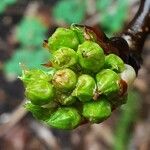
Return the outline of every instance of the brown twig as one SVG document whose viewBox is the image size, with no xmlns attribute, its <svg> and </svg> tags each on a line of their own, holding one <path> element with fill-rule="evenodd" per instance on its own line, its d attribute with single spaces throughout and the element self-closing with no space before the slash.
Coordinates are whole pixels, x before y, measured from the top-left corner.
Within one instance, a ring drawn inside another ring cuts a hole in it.
<svg viewBox="0 0 150 150">
<path fill-rule="evenodd" d="M 18 123 L 27 113 L 28 112 L 24 109 L 23 105 L 25 104 L 25 100 L 23 100 L 23 101 L 10 115 L 9 113 L 6 120 L 1 118 L 0 129 L 0 137 L 4 135 Z M 2 117 L 1 115 L 0 117 Z"/>
<path fill-rule="evenodd" d="M 141 55 L 143 46 L 146 38 L 150 32 L 150 0 L 141 0 L 141 3 L 139 9 L 137 13 L 133 19 L 121 35 L 117 37 L 113 37 L 109 39 L 106 36 L 102 30 L 98 27 L 93 27 L 93 28 L 85 26 L 88 28 L 92 30 L 96 33 L 97 37 L 97 40 L 100 45 L 105 51 L 106 54 L 113 53 L 114 53 L 120 56 L 124 61 L 126 63 L 130 65 L 135 69 L 136 73 L 137 73 L 139 69 L 142 62 L 142 60 Z"/>
<path fill-rule="evenodd" d="M 134 18 L 133 19 L 129 24 L 123 33 L 121 37 L 127 42 L 129 48 L 128 57 L 128 63 L 134 67 L 136 71 L 138 71 L 142 62 L 141 55 L 143 46 L 146 38 L 150 32 L 150 0 L 141 0 L 140 6 L 138 11 Z"/>
</svg>

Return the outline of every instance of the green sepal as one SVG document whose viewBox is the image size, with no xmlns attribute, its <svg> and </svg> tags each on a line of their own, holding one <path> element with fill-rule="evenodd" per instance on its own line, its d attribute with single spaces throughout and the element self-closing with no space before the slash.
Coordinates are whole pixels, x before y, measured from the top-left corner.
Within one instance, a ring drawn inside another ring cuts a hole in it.
<svg viewBox="0 0 150 150">
<path fill-rule="evenodd" d="M 38 105 L 42 105 L 47 104 L 51 101 L 53 100 L 54 96 L 54 90 L 53 85 L 52 85 L 48 82 L 41 80 L 37 80 L 39 81 L 34 81 L 27 85 L 26 87 L 25 94 L 28 100 L 29 99 L 33 104 Z"/>
<path fill-rule="evenodd" d="M 119 85 L 120 77 L 117 73 L 112 70 L 108 69 L 105 69 L 103 70 L 96 75 L 97 86 L 98 90 L 99 93 L 104 95 L 108 97 L 108 98 L 112 98 L 117 95 L 119 94 L 120 87 Z"/>
<path fill-rule="evenodd" d="M 65 47 L 63 47 L 53 53 L 52 62 L 52 66 L 57 69 L 60 69 L 72 67 L 76 64 L 78 63 L 78 57 L 76 53 L 73 49 Z"/>
<path fill-rule="evenodd" d="M 52 75 L 51 75 L 44 71 L 39 69 L 31 69 L 29 70 L 23 70 L 22 72 L 22 76 L 20 77 L 19 78 L 23 81 L 24 85 L 30 84 L 33 80 L 34 81 L 36 82 L 38 78 L 38 80 L 49 81 L 52 79 Z"/>
<path fill-rule="evenodd" d="M 110 54 L 105 57 L 105 61 L 104 68 L 110 69 L 118 73 L 122 72 L 125 68 L 125 65 L 122 59 L 118 56 L 114 54 Z"/>
<path fill-rule="evenodd" d="M 65 93 L 58 91 L 56 92 L 55 101 L 61 104 L 62 105 L 68 105 L 66 106 L 71 105 L 76 102 L 76 97 L 72 96 L 70 93 L 69 91 L 69 93 Z"/>
<path fill-rule="evenodd" d="M 94 92 L 96 88 L 96 84 L 94 78 L 89 75 L 84 74 L 80 76 L 79 75 L 78 81 L 76 85 L 76 87 L 73 92 L 72 95 L 77 97 L 80 101 L 84 102 L 92 100 L 93 96 L 94 96 Z"/>
<path fill-rule="evenodd" d="M 81 117 L 76 109 L 72 107 L 63 107 L 61 108 L 60 108 L 52 114 L 48 120 L 46 121 L 49 126 L 60 129 L 65 129 L 67 130 L 76 128 L 80 123 L 81 119 Z"/>
<path fill-rule="evenodd" d="M 75 87 L 77 80 L 77 76 L 71 69 L 65 68 L 67 69 L 63 69 L 56 71 L 53 77 L 52 82 L 55 88 L 60 91 L 64 91 L 65 92 L 70 91 L 75 88 Z"/>
<path fill-rule="evenodd" d="M 107 119 L 111 114 L 111 106 L 109 102 L 108 103 L 107 99 L 100 99 L 95 101 L 89 102 L 87 102 L 83 104 L 83 111 L 82 115 L 91 122 L 94 123 L 99 123 Z"/>
<path fill-rule="evenodd" d="M 53 34 L 48 40 L 48 46 L 51 53 L 52 51 L 52 53 L 60 48 L 65 47 L 71 48 L 75 50 L 77 49 L 79 43 L 78 38 L 74 32 L 70 29 L 62 28 L 57 28 L 55 32 Z"/>
<path fill-rule="evenodd" d="M 83 69 L 91 71 L 95 73 L 99 72 L 102 67 L 103 67 L 104 63 L 104 59 L 105 59 L 103 50 L 97 43 L 90 41 L 85 41 L 83 44 L 79 45 L 77 52 L 79 59 L 79 63 Z"/>
<path fill-rule="evenodd" d="M 54 108 L 49 109 L 41 107 L 42 106 L 35 105 L 30 102 L 29 102 L 24 105 L 24 106 L 26 110 L 32 113 L 32 114 L 36 119 L 44 121 L 44 120 L 48 119 L 53 112 L 54 110 Z"/>
<path fill-rule="evenodd" d="M 87 27 L 82 25 L 75 24 L 73 23 L 70 28 L 75 32 L 79 40 L 80 45 L 81 44 L 87 40 L 89 40 L 95 42 L 96 42 L 97 38 L 95 33 Z"/>
</svg>

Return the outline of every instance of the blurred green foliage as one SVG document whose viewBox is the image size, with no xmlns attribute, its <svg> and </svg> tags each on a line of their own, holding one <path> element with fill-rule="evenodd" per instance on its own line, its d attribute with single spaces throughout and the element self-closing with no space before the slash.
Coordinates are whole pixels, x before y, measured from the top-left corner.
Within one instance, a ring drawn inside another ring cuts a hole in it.
<svg viewBox="0 0 150 150">
<path fill-rule="evenodd" d="M 21 44 L 20 48 L 16 49 L 15 53 L 12 55 L 11 59 L 7 61 L 4 65 L 4 71 L 9 77 L 9 75 L 13 75 L 17 77 L 19 75 L 21 75 L 21 70 L 22 70 L 18 63 L 20 63 L 30 69 L 31 68 L 38 68 L 47 69 L 40 64 L 42 64 L 47 62 L 50 58 L 48 51 L 42 48 L 42 43 L 45 38 L 45 34 L 47 30 L 47 29 L 38 18 L 33 18 L 27 17 L 23 19 L 17 27 L 16 33 L 16 37 L 20 44 Z"/>
<path fill-rule="evenodd" d="M 16 51 L 10 60 L 5 64 L 4 69 L 5 73 L 9 75 L 10 74 L 11 74 L 16 76 L 21 75 L 22 69 L 19 65 L 20 62 L 21 64 L 26 66 L 27 68 L 31 68 L 46 69 L 45 67 L 40 64 L 42 64 L 48 61 L 49 59 L 49 55 L 48 51 L 47 51 L 43 49 L 38 49 L 34 50 L 22 47 L 21 48 L 16 50 Z"/>
<path fill-rule="evenodd" d="M 12 57 L 4 66 L 4 70 L 6 74 L 16 74 L 17 77 L 21 72 L 21 70 L 19 66 L 19 62 L 25 65 L 29 68 L 38 67 L 40 67 L 40 64 L 49 56 L 45 51 L 41 49 L 43 40 L 45 39 L 45 34 L 47 30 L 47 29 L 38 18 L 24 17 L 18 25 L 16 29 L 16 38 L 20 44 L 20 48 L 16 50 L 16 52 Z M 112 34 L 110 33 L 118 32 L 123 26 L 127 13 L 128 0 L 96 0 L 96 5 L 90 7 L 95 7 L 100 15 L 99 21 L 101 26 L 107 34 Z M 86 8 L 88 0 L 59 0 L 54 7 L 53 12 L 54 17 L 56 21 L 60 21 L 64 22 L 68 24 L 76 23 L 80 23 L 84 21 L 86 17 L 86 14 L 87 8 Z M 0 13 L 8 4 L 12 4 L 17 1 L 15 0 L 2 0 L 0 3 Z"/>
<path fill-rule="evenodd" d="M 14 4 L 17 0 L 1 0 L 0 3 L 0 14 L 4 12 L 8 5 Z"/>
<path fill-rule="evenodd" d="M 22 46 L 28 46 L 41 47 L 43 41 L 45 36 L 45 31 L 46 33 L 47 29 L 42 22 L 41 22 L 36 18 L 27 17 L 23 19 L 20 23 L 17 28 L 16 36 L 18 41 L 20 42 Z"/>
<path fill-rule="evenodd" d="M 114 135 L 115 135 L 114 148 L 112 149 L 117 150 L 127 150 L 129 145 L 129 141 L 132 135 L 133 130 L 133 126 L 138 117 L 138 113 L 140 105 L 140 96 L 137 91 L 133 90 L 128 92 L 128 97 L 127 104 L 125 104 L 123 109 L 122 110 L 119 120 L 117 122 L 116 131 Z"/>
<path fill-rule="evenodd" d="M 127 15 L 128 4 L 128 0 L 96 0 L 96 5 L 90 7 L 96 7 L 97 11 L 100 15 L 100 16 L 99 20 L 100 24 L 106 33 L 111 34 L 120 31 L 122 28 Z M 73 23 L 80 23 L 85 20 L 86 16 L 86 5 L 88 1 L 89 0 L 60 0 L 55 6 L 53 10 L 53 13 L 55 20 L 69 24 Z"/>
<path fill-rule="evenodd" d="M 69 24 L 76 23 L 80 23 L 85 17 L 86 9 L 86 5 L 85 0 L 60 0 L 55 6 L 53 10 L 53 14 L 56 21 L 64 22 Z"/>
<path fill-rule="evenodd" d="M 107 0 L 105 1 L 101 0 L 97 0 L 96 2 L 97 10 L 99 11 L 100 15 L 100 24 L 105 31 L 106 32 L 110 34 L 110 33 L 114 33 L 120 31 L 123 27 L 124 22 L 127 16 L 128 4 L 128 0 L 115 0 L 117 1 L 111 0 Z"/>
</svg>

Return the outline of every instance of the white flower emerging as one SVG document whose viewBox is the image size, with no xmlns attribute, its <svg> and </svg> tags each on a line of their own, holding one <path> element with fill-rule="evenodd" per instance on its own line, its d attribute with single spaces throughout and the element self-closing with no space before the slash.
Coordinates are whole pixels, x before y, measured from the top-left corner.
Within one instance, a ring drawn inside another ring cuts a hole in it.
<svg viewBox="0 0 150 150">
<path fill-rule="evenodd" d="M 130 87 L 133 83 L 136 77 L 136 75 L 135 71 L 133 67 L 127 64 L 125 64 L 125 70 L 120 74 L 122 79 L 127 83 L 128 87 Z"/>
</svg>

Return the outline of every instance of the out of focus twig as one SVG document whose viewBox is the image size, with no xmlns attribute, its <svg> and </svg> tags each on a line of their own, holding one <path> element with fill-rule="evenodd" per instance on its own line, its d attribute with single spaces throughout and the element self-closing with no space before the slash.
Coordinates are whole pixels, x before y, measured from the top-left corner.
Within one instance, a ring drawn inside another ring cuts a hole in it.
<svg viewBox="0 0 150 150">
<path fill-rule="evenodd" d="M 27 113 L 27 112 L 24 108 L 23 106 L 26 100 L 23 100 L 21 104 L 11 113 L 7 114 L 2 114 L 0 117 L 0 137 L 3 136 L 18 123 Z"/>
<path fill-rule="evenodd" d="M 49 149 L 60 150 L 60 147 L 56 138 L 52 133 L 50 129 L 47 127 L 41 124 L 40 124 L 37 122 L 33 120 L 33 121 L 30 122 L 30 127 L 35 133 L 38 138 L 44 142 L 44 144 L 46 144 Z"/>
</svg>

